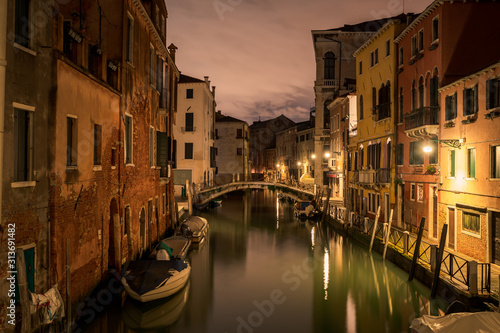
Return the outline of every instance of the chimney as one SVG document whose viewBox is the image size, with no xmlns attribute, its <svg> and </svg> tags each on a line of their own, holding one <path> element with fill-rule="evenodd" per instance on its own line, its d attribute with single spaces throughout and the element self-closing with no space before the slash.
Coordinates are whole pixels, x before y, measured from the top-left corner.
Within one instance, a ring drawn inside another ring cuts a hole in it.
<svg viewBox="0 0 500 333">
<path fill-rule="evenodd" d="M 406 17 L 406 20 L 407 26 L 411 24 L 414 19 L 414 13 L 408 13 Z"/>
<path fill-rule="evenodd" d="M 170 55 L 171 58 L 174 63 L 175 63 L 175 58 L 176 50 L 178 49 L 172 42 L 168 48 Z"/>
<path fill-rule="evenodd" d="M 212 93 L 215 98 L 215 92 L 216 86 L 212 86 Z"/>
</svg>

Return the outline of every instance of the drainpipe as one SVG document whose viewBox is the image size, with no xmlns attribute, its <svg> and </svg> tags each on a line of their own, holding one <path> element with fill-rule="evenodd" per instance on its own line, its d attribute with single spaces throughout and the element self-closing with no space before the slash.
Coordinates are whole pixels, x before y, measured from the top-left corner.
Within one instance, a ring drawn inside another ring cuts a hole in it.
<svg viewBox="0 0 500 333">
<path fill-rule="evenodd" d="M 4 182 L 3 181 L 3 157 L 4 135 L 4 127 L 5 105 L 5 95 L 6 71 L 7 61 L 6 57 L 7 15 L 7 1 L 1 1 L 0 4 L 0 181 Z M 2 222 L 2 215 L 3 211 L 2 206 L 2 198 L 3 188 L 4 187 L 0 186 L 0 226 Z"/>
</svg>

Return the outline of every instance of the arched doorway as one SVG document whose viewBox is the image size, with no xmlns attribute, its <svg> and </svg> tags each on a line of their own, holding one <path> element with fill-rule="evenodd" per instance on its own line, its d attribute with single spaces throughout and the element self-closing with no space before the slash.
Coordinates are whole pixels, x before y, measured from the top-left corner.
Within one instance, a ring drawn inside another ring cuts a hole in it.
<svg viewBox="0 0 500 333">
<path fill-rule="evenodd" d="M 110 203 L 110 212 L 108 232 L 108 268 L 115 268 L 119 267 L 119 249 L 121 230 L 119 218 L 118 207 L 117 202 L 115 198 L 113 198 Z"/>
<path fill-rule="evenodd" d="M 139 218 L 140 220 L 140 237 L 139 246 L 140 244 L 139 251 L 140 255 L 142 255 L 143 250 L 144 252 L 146 241 L 146 220 L 145 211 L 144 207 L 142 207 Z"/>
</svg>

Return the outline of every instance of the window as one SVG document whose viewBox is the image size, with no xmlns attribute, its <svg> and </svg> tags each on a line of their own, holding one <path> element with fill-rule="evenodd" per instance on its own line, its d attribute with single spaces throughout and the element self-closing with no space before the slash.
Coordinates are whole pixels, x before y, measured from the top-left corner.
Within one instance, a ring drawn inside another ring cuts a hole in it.
<svg viewBox="0 0 500 333">
<path fill-rule="evenodd" d="M 215 129 L 215 139 L 218 139 L 219 137 L 218 133 L 218 129 Z"/>
<path fill-rule="evenodd" d="M 237 148 L 237 155 L 242 155 L 242 148 Z"/>
<path fill-rule="evenodd" d="M 404 145 L 403 143 L 399 143 L 397 146 L 397 150 L 396 161 L 397 165 L 403 165 L 404 163 Z"/>
<path fill-rule="evenodd" d="M 77 149 L 78 145 L 77 126 L 77 119 L 73 117 L 67 117 L 67 166 L 77 166 Z"/>
<path fill-rule="evenodd" d="M 32 22 L 30 22 L 30 0 L 15 0 L 15 43 L 23 46 L 28 48 L 29 47 L 31 31 Z"/>
<path fill-rule="evenodd" d="M 376 114 L 377 100 L 377 92 L 375 87 L 372 87 L 372 114 Z"/>
<path fill-rule="evenodd" d="M 476 84 L 475 86 L 470 88 L 464 89 L 463 94 L 463 116 L 466 116 L 474 114 L 478 111 L 478 87 Z"/>
<path fill-rule="evenodd" d="M 480 234 L 480 229 L 481 225 L 480 220 L 480 216 L 479 214 L 475 214 L 467 211 L 462 211 L 462 229 L 465 231 L 471 232 L 473 233 Z"/>
<path fill-rule="evenodd" d="M 421 142 L 419 141 L 412 141 L 414 142 L 410 142 L 410 152 L 409 150 L 410 156 L 409 155 L 410 161 L 410 165 L 421 165 L 424 163 L 424 159 L 423 150 L 421 146 Z"/>
<path fill-rule="evenodd" d="M 127 16 L 127 38 L 126 59 L 129 63 L 133 64 L 133 41 L 134 27 L 134 23 L 132 18 L 129 13 Z"/>
<path fill-rule="evenodd" d="M 194 121 L 194 114 L 192 113 L 186 113 L 185 116 L 185 131 L 190 132 L 194 131 L 193 123 Z"/>
<path fill-rule="evenodd" d="M 14 160 L 14 181 L 19 182 L 32 180 L 33 168 L 33 153 L 34 149 L 33 144 L 33 112 L 26 110 L 14 108 L 14 153 L 15 151 Z"/>
<path fill-rule="evenodd" d="M 400 90 L 399 103 L 399 123 L 403 123 L 404 117 L 404 102 L 403 93 L 403 89 L 401 86 Z"/>
<path fill-rule="evenodd" d="M 421 52 L 424 50 L 424 31 L 422 28 L 418 33 L 418 51 Z"/>
<path fill-rule="evenodd" d="M 439 104 L 438 96 L 439 98 L 438 87 L 439 83 L 438 76 L 433 76 L 430 80 L 430 100 L 429 102 L 430 106 L 437 107 Z"/>
<path fill-rule="evenodd" d="M 419 108 L 423 108 L 424 106 L 424 80 L 422 76 L 421 76 L 419 80 L 418 93 L 419 96 L 418 101 L 418 106 Z"/>
<path fill-rule="evenodd" d="M 131 210 L 130 206 L 126 206 L 125 208 L 124 221 L 124 235 L 128 235 L 128 231 L 131 227 Z"/>
<path fill-rule="evenodd" d="M 359 75 L 363 74 L 362 73 L 362 61 L 359 61 Z"/>
<path fill-rule="evenodd" d="M 149 138 L 149 149 L 150 161 L 150 165 L 151 167 L 155 166 L 154 149 L 154 140 L 155 132 L 154 128 L 150 127 Z"/>
<path fill-rule="evenodd" d="M 411 39 L 411 56 L 414 57 L 417 53 L 418 48 L 417 43 L 417 37 L 415 34 Z"/>
<path fill-rule="evenodd" d="M 165 22 L 165 18 L 162 13 L 161 15 L 161 19 L 160 23 L 161 27 L 160 27 L 162 35 L 165 36 L 165 30 L 166 26 Z"/>
<path fill-rule="evenodd" d="M 133 143 L 132 134 L 132 117 L 128 115 L 125 115 L 125 136 L 124 134 L 125 140 L 125 163 L 128 164 L 132 164 L 132 147 Z"/>
<path fill-rule="evenodd" d="M 159 26 L 160 22 L 159 8 L 158 5 L 155 5 L 155 18 L 154 16 L 155 21 L 155 25 Z"/>
<path fill-rule="evenodd" d="M 491 166 L 490 170 L 491 170 L 490 174 L 490 178 L 500 178 L 500 145 L 496 145 L 498 146 L 492 146 L 490 149 L 491 162 Z"/>
<path fill-rule="evenodd" d="M 422 184 L 418 184 L 417 187 L 417 201 L 422 202 L 424 198 L 424 185 Z"/>
<path fill-rule="evenodd" d="M 391 46 L 390 39 L 386 41 L 385 46 L 386 51 L 385 54 L 386 57 L 390 56 L 390 51 L 391 53 L 390 46 Z"/>
<path fill-rule="evenodd" d="M 375 50 L 371 52 L 371 67 L 372 67 L 377 64 L 378 64 L 378 48 L 376 49 Z"/>
<path fill-rule="evenodd" d="M 456 165 L 456 150 L 451 150 L 449 156 L 449 176 L 453 178 L 455 177 Z"/>
<path fill-rule="evenodd" d="M 437 141 L 431 141 L 430 140 L 429 145 L 432 149 L 432 150 L 429 155 L 429 164 L 438 164 L 438 152 L 439 146 Z"/>
<path fill-rule="evenodd" d="M 412 92 L 411 90 L 412 96 L 412 98 L 411 103 L 412 107 L 411 111 L 415 111 L 416 110 L 417 98 L 417 91 L 415 83 L 415 80 L 413 80 L 412 87 Z"/>
<path fill-rule="evenodd" d="M 467 151 L 467 178 L 468 178 L 472 179 L 476 177 L 475 170 L 476 150 L 475 148 L 468 148 Z"/>
<path fill-rule="evenodd" d="M 399 65 L 400 67 L 403 66 L 404 62 L 404 58 L 403 60 L 404 54 L 404 50 L 402 46 L 399 49 Z"/>
<path fill-rule="evenodd" d="M 410 187 L 410 200 L 413 200 L 414 202 L 415 198 L 415 191 L 416 193 L 415 188 L 416 190 L 415 184 L 411 184 Z"/>
<path fill-rule="evenodd" d="M 149 67 L 150 73 L 150 84 L 153 85 L 155 84 L 155 59 L 156 61 L 155 52 L 153 45 L 150 45 L 150 69 Z"/>
<path fill-rule="evenodd" d="M 324 57 L 324 79 L 335 79 L 335 62 L 336 58 L 333 52 L 327 52 Z"/>
<path fill-rule="evenodd" d="M 433 42 L 439 39 L 439 21 L 438 17 L 435 17 L 432 21 L 432 40 Z"/>
<path fill-rule="evenodd" d="M 494 78 L 496 79 L 491 79 L 486 82 L 486 110 L 490 109 L 500 107 L 500 78 Z"/>
<path fill-rule="evenodd" d="M 445 97 L 445 120 L 448 121 L 455 119 L 457 116 L 457 94 L 455 91 L 455 94 L 451 95 Z"/>
<path fill-rule="evenodd" d="M 193 89 L 186 89 L 186 99 L 193 99 Z"/>
<path fill-rule="evenodd" d="M 102 126 L 94 123 L 94 165 L 101 165 L 101 161 L 102 143 Z"/>
<path fill-rule="evenodd" d="M 241 129 L 237 129 L 236 139 L 237 138 L 243 138 L 243 130 Z"/>
<path fill-rule="evenodd" d="M 185 143 L 185 159 L 193 159 L 193 143 Z"/>
<path fill-rule="evenodd" d="M 364 116 L 363 101 L 363 97 L 364 96 L 360 95 L 359 102 L 359 120 L 363 120 Z"/>
</svg>

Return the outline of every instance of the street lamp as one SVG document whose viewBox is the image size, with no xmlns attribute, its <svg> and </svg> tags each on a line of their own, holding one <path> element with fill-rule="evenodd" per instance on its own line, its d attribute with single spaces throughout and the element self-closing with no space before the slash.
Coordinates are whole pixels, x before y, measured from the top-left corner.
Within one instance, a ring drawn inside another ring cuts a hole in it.
<svg viewBox="0 0 500 333">
<path fill-rule="evenodd" d="M 326 152 L 324 156 L 327 158 L 329 158 L 331 156 L 329 152 Z"/>
<path fill-rule="evenodd" d="M 316 158 L 316 155 L 314 154 L 312 154 L 311 158 L 314 159 Z"/>
<path fill-rule="evenodd" d="M 432 139 L 428 141 L 430 141 L 439 143 L 443 143 L 450 147 L 460 149 L 463 143 L 465 143 L 465 138 L 461 138 L 463 139 Z M 424 145 L 423 151 L 427 153 L 432 152 L 432 148 L 430 145 L 426 145 L 425 147 Z"/>
<path fill-rule="evenodd" d="M 301 166 L 301 162 L 298 162 L 297 165 L 300 166 Z"/>
</svg>

